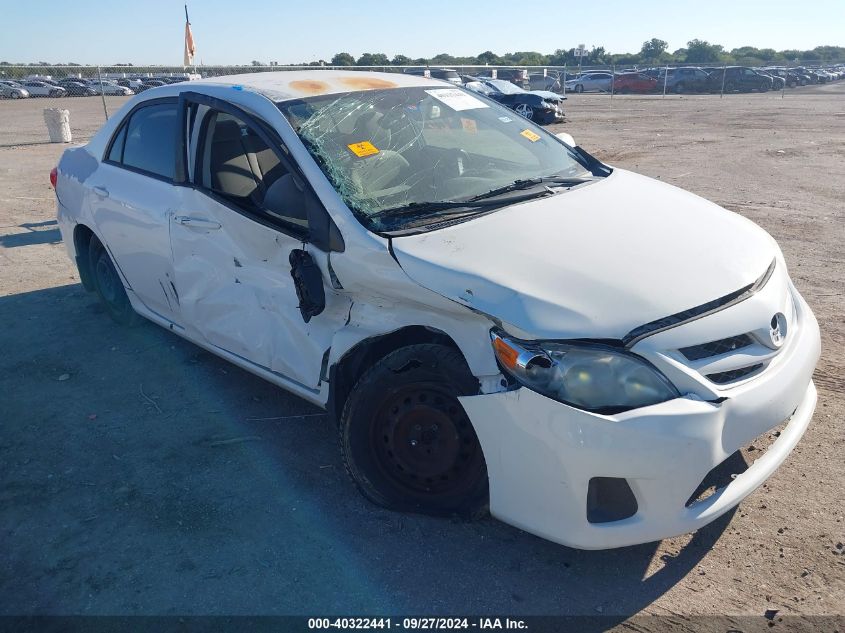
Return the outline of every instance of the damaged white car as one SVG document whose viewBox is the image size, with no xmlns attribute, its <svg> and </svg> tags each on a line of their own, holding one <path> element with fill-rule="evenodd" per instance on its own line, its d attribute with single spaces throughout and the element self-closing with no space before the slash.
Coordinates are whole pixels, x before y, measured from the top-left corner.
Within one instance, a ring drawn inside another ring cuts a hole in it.
<svg viewBox="0 0 845 633">
<path fill-rule="evenodd" d="M 115 320 L 132 325 L 140 315 L 332 412 L 338 419 L 343 455 L 353 480 L 368 499 L 385 507 L 439 514 L 475 515 L 488 507 L 493 516 L 543 537 L 578 548 L 608 548 L 650 541 L 695 530 L 727 512 L 770 476 L 796 445 L 810 422 L 817 399 L 811 376 L 821 351 L 815 316 L 790 281 L 782 254 L 770 236 L 748 220 L 682 190 L 601 163 L 567 138 L 556 137 L 488 99 L 442 82 L 406 74 L 308 71 L 249 74 L 154 88 L 134 97 L 83 147 L 67 150 L 53 174 L 61 232 L 86 288 L 96 291 Z M 697 493 L 709 474 L 746 443 L 787 421 L 776 442 L 746 470 L 706 497 Z"/>
</svg>

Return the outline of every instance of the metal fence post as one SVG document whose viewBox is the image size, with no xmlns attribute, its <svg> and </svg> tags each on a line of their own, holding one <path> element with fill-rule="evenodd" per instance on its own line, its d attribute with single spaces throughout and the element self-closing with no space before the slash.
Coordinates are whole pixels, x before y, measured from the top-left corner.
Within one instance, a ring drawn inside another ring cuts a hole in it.
<svg viewBox="0 0 845 633">
<path fill-rule="evenodd" d="M 101 74 L 101 70 L 99 64 L 97 67 L 97 72 L 101 93 L 102 102 L 106 120 L 110 117 L 109 116 L 105 100 L 104 89 Z"/>
<path fill-rule="evenodd" d="M 669 68 L 667 64 L 664 70 L 664 78 L 663 93 L 663 97 L 665 100 L 667 86 L 668 76 L 668 72 Z"/>
<path fill-rule="evenodd" d="M 612 64 L 611 67 L 611 104 L 612 106 L 613 95 L 614 97 L 615 85 L 615 64 Z"/>
<path fill-rule="evenodd" d="M 561 83 L 562 83 L 562 93 L 565 98 L 566 95 L 566 85 L 565 85 L 567 78 L 567 67 L 566 62 L 563 67 L 563 75 Z"/>
<path fill-rule="evenodd" d="M 728 66 L 726 63 L 722 68 L 722 92 L 719 96 L 720 100 L 721 99 L 725 96 L 725 77 L 728 73 Z"/>
</svg>

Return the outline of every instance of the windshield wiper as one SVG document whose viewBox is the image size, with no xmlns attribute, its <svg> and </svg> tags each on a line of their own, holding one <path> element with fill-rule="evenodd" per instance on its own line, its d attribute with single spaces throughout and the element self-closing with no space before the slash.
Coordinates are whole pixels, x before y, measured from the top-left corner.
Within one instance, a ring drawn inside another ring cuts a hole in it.
<svg viewBox="0 0 845 633">
<path fill-rule="evenodd" d="M 529 189 L 540 186 L 544 186 L 550 183 L 561 186 L 573 186 L 587 182 L 592 178 L 580 177 L 549 176 L 543 177 L 516 180 L 510 184 L 496 188 L 468 199 L 465 202 L 473 203 L 477 201 L 496 197 L 510 192 Z"/>
<path fill-rule="evenodd" d="M 577 178 L 558 176 L 516 180 L 508 185 L 462 200 L 431 201 L 413 202 L 403 206 L 383 209 L 368 215 L 369 219 L 383 218 L 387 219 L 412 218 L 425 218 L 464 215 L 471 215 L 473 209 L 507 205 L 555 193 L 548 183 L 552 183 L 559 186 L 573 186 L 587 182 L 593 179 L 581 177 Z M 523 193 L 501 197 L 506 194 L 523 191 Z M 543 188 L 535 191 L 525 191 L 539 187 Z"/>
</svg>

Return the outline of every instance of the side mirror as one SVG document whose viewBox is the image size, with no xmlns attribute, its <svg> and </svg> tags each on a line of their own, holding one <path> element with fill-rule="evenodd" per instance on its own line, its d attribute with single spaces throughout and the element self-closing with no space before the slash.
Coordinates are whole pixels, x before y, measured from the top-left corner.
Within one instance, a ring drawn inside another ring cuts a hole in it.
<svg viewBox="0 0 845 633">
<path fill-rule="evenodd" d="M 564 143 L 573 148 L 576 147 L 576 144 L 573 137 L 569 134 L 564 132 L 561 132 L 554 135 L 558 138 L 564 142 Z"/>
</svg>

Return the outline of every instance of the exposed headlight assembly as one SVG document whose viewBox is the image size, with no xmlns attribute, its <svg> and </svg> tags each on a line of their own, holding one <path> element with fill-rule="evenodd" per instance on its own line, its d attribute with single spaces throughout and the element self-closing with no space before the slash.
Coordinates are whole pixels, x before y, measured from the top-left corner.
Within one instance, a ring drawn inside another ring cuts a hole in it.
<svg viewBox="0 0 845 633">
<path fill-rule="evenodd" d="M 494 330 L 491 334 L 494 351 L 503 369 L 520 384 L 551 398 L 578 408 L 598 413 L 610 414 L 658 403 L 680 397 L 678 390 L 654 367 L 639 356 L 604 345 L 587 343 L 569 343 L 550 341 L 521 341 Z"/>
</svg>

